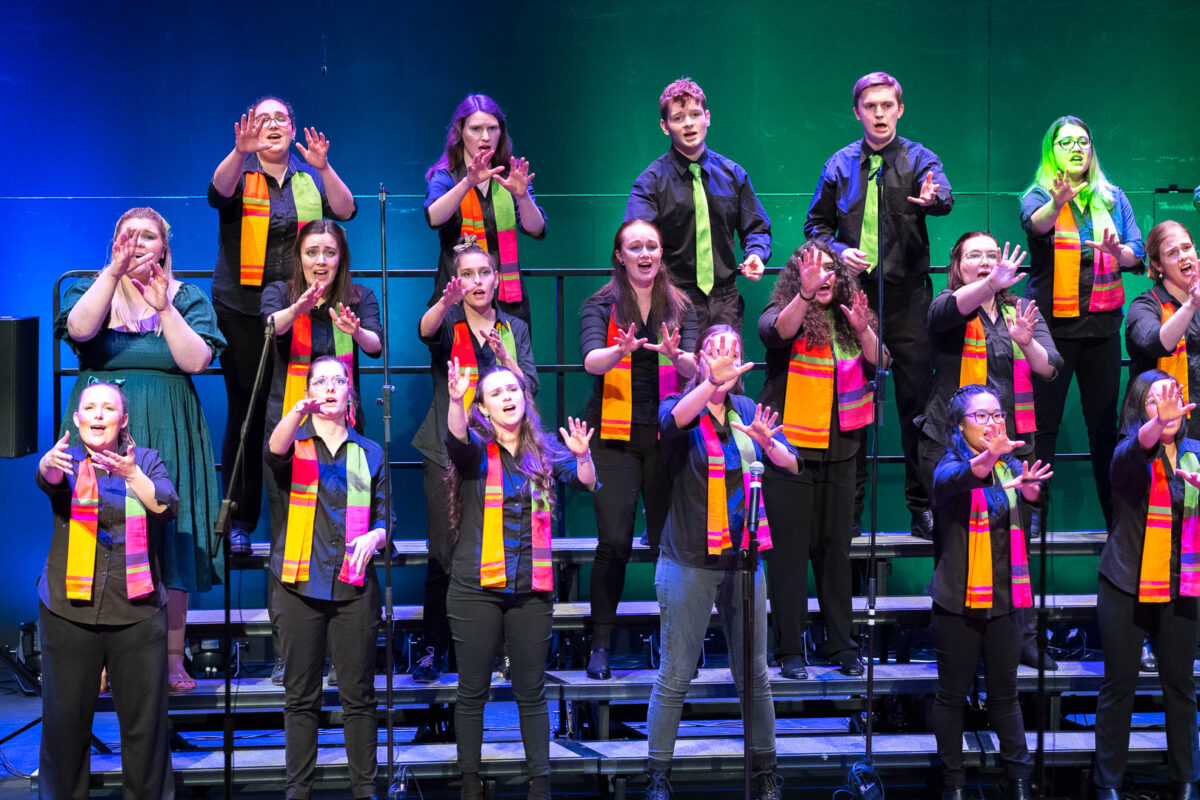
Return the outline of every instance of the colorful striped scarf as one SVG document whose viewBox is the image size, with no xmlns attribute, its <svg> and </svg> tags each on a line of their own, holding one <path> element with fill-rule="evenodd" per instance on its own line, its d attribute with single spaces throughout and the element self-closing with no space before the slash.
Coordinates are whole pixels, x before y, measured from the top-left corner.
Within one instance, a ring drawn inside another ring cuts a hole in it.
<svg viewBox="0 0 1200 800">
<path fill-rule="evenodd" d="M 283 565 L 280 580 L 286 584 L 308 581 L 318 488 L 319 469 L 314 438 L 295 441 L 292 463 L 292 477 L 285 537 Z M 366 573 L 354 573 L 350 566 L 354 541 L 368 531 L 370 518 L 371 478 L 364 449 L 355 442 L 348 440 L 346 451 L 347 499 L 345 518 L 345 550 L 338 580 L 351 585 L 363 586 Z"/>
<path fill-rule="evenodd" d="M 1170 489 L 1163 460 L 1160 456 L 1151 465 L 1151 482 L 1139 578 L 1138 601 L 1148 603 L 1170 602 L 1172 534 L 1173 513 Z M 1184 510 L 1181 528 L 1181 559 L 1180 596 L 1200 596 L 1200 490 L 1184 480 Z M 1179 467 L 1190 472 L 1200 471 L 1200 461 L 1192 451 L 1186 451 L 1178 460 Z"/>
<path fill-rule="evenodd" d="M 68 551 L 66 575 L 66 595 L 68 599 L 90 601 L 93 594 L 96 547 L 98 531 L 99 493 L 93 463 L 86 457 L 79 463 L 77 478 L 71 499 L 71 512 L 68 531 Z M 149 560 L 148 526 L 145 507 L 136 496 L 131 486 L 126 481 L 125 517 L 126 593 L 130 600 L 148 596 L 154 590 Z"/>
<path fill-rule="evenodd" d="M 503 529 L 503 466 L 498 443 L 492 442 L 486 446 L 487 469 L 484 493 L 484 507 L 480 564 L 480 587 L 506 587 L 506 577 Z M 532 504 L 532 588 L 536 591 L 549 591 L 553 589 L 553 578 L 551 548 L 551 518 L 549 504 L 537 489 L 531 486 Z"/>
<path fill-rule="evenodd" d="M 242 203 L 242 221 L 240 241 L 240 284 L 244 286 L 262 286 L 271 215 L 267 175 L 258 171 L 245 171 Z M 291 177 L 291 187 L 298 220 L 298 230 L 308 223 L 322 217 L 323 207 L 320 193 L 310 175 L 298 169 Z"/>
<path fill-rule="evenodd" d="M 295 319 L 292 326 L 289 359 L 287 367 L 283 404 L 283 414 L 288 413 L 307 393 L 306 380 L 312 359 L 312 322 L 310 314 L 299 314 Z M 353 377 L 354 342 L 352 336 L 341 331 L 336 325 L 332 325 L 335 353 L 336 358 L 345 366 L 347 377 Z M 351 403 L 351 415 L 353 415 L 353 404 Z"/>
<path fill-rule="evenodd" d="M 493 178 L 490 186 L 497 237 L 499 266 L 499 284 L 498 297 L 501 302 L 516 303 L 522 300 L 517 243 L 517 221 L 514 201 L 511 194 Z M 477 244 L 487 252 L 488 246 L 482 206 L 477 192 L 473 186 L 464 197 L 460 205 L 462 219 L 461 234 L 474 236 Z"/>
<path fill-rule="evenodd" d="M 1179 385 L 1181 392 L 1180 399 L 1185 406 L 1189 401 L 1188 362 L 1186 344 L 1186 330 L 1185 335 L 1181 337 L 1173 352 L 1169 355 L 1158 359 L 1157 368 L 1171 375 Z M 1164 326 L 1170 318 L 1174 315 L 1176 310 L 1173 304 L 1169 302 L 1162 302 L 1161 307 L 1161 322 Z"/>
<path fill-rule="evenodd" d="M 836 393 L 839 425 L 842 431 L 856 430 L 870 424 L 874 417 L 873 395 L 864 378 L 861 349 L 857 347 L 851 351 L 844 351 L 833 334 L 832 319 L 830 328 L 832 343 L 816 348 L 809 345 L 805 337 L 793 341 L 785 390 L 783 428 L 786 439 L 797 447 L 809 449 L 825 449 L 829 448 L 830 422 L 834 399 Z"/>
<path fill-rule="evenodd" d="M 1036 432 L 1036 420 L 1031 371 L 1027 358 L 1018 344 L 1010 339 L 1013 352 L 1013 384 L 1015 407 L 1015 425 L 1018 433 Z M 975 384 L 988 386 L 986 337 L 981 315 L 977 312 L 968 324 L 964 338 L 960 374 L 960 387 Z M 1013 306 L 1005 304 L 1002 308 L 1002 317 L 1011 325 L 1017 312 Z"/>
<path fill-rule="evenodd" d="M 1082 245 L 1073 203 L 1067 203 L 1061 210 L 1055 223 L 1053 238 L 1054 256 L 1053 289 L 1053 316 L 1057 318 L 1071 318 L 1080 316 L 1080 276 Z M 1098 248 L 1093 248 L 1093 279 L 1088 311 L 1097 312 L 1121 308 L 1124 303 L 1124 292 L 1118 265 L 1111 255 Z M 1089 206 L 1093 240 L 1100 241 L 1106 230 L 1116 231 L 1111 218 L 1104 206 L 1094 202 Z"/>
<path fill-rule="evenodd" d="M 626 354 L 619 363 L 604 375 L 603 380 L 600 435 L 602 439 L 629 441 L 631 428 L 632 406 L 632 354 Z M 658 397 L 660 401 L 671 394 L 679 391 L 677 372 L 673 363 L 663 354 L 658 352 Z M 616 308 L 614 304 L 609 320 L 607 335 L 607 347 L 617 345 L 620 329 L 616 320 Z"/>
<path fill-rule="evenodd" d="M 457 359 L 460 367 L 466 370 L 469 378 L 468 388 L 463 398 L 464 408 L 469 411 L 473 401 L 478 380 L 479 370 L 475 353 L 473 333 L 464 319 L 455 324 L 450 358 Z M 515 359 L 517 355 L 515 341 L 510 324 L 497 319 L 495 327 L 506 350 Z"/>
<path fill-rule="evenodd" d="M 965 608 L 970 609 L 989 609 L 993 607 L 993 589 L 994 577 L 990 529 L 991 525 L 986 488 L 976 488 L 971 491 L 971 501 L 968 531 L 968 569 Z M 1012 608 L 1027 608 L 1033 606 L 1029 567 L 1024 535 L 1020 522 L 1017 494 L 1017 489 L 1003 489 L 1008 500 L 1009 520 L 1010 565 Z M 1013 479 L 1012 472 L 1004 462 L 997 462 L 992 475 L 996 487 L 1002 487 Z"/>
<path fill-rule="evenodd" d="M 704 411 L 699 424 L 707 461 L 707 555 L 719 555 L 732 548 L 728 517 L 725 458 L 724 450 L 715 429 L 710 412 Z M 745 434 L 733 427 L 732 422 L 742 423 L 738 413 L 731 407 L 727 412 L 727 420 L 730 424 L 730 431 L 739 452 L 743 482 L 745 510 L 749 511 L 750 495 L 750 464 L 758 458 L 753 441 Z M 773 547 L 764 503 L 760 492 L 758 514 L 759 526 L 757 531 L 758 549 L 765 550 Z M 748 547 L 749 530 L 743 525 L 742 549 Z"/>
</svg>

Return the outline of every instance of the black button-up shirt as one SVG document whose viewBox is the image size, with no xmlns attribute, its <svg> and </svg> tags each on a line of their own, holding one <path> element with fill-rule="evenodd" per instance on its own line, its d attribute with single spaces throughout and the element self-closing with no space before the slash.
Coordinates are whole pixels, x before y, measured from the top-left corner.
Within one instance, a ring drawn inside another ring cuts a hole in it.
<svg viewBox="0 0 1200 800">
<path fill-rule="evenodd" d="M 1146 370 L 1157 368 L 1158 359 L 1169 356 L 1174 350 L 1163 347 L 1159 335 L 1162 325 L 1162 304 L 1169 304 L 1177 313 L 1181 305 L 1160 281 L 1149 290 L 1133 300 L 1130 305 L 1125 324 L 1125 340 L 1130 359 L 1130 380 Z M 1200 314 L 1192 316 L 1185 331 L 1190 401 L 1200 396 Z M 1200 413 L 1193 411 L 1189 417 L 1187 434 L 1192 438 L 1200 438 Z"/>
</svg>

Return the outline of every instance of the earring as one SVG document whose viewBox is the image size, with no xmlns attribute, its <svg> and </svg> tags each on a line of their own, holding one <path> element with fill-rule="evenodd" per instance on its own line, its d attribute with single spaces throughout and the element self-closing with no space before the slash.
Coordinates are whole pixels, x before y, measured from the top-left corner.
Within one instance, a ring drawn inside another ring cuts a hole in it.
<svg viewBox="0 0 1200 800">
<path fill-rule="evenodd" d="M 490 417 L 489 413 L 485 410 L 481 410 L 481 413 L 484 418 L 488 418 Z"/>
</svg>

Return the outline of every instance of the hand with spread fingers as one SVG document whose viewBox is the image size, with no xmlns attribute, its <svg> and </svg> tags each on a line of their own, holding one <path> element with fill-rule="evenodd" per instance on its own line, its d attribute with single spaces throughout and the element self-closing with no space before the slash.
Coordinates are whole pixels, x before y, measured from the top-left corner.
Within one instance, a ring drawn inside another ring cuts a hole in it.
<svg viewBox="0 0 1200 800">
<path fill-rule="evenodd" d="M 260 134 L 265 123 L 266 116 L 256 116 L 252 110 L 247 114 L 243 114 L 239 122 L 235 122 L 235 148 L 238 153 L 244 156 L 259 152 L 267 149 L 272 145 L 268 142 L 260 140 Z"/>
<path fill-rule="evenodd" d="M 940 184 L 934 183 L 934 175 L 931 170 L 926 175 L 922 183 L 918 197 L 908 196 L 908 201 L 920 206 L 927 207 L 933 204 L 937 198 L 937 192 L 940 188 Z"/>
<path fill-rule="evenodd" d="M 728 341 L 721 343 L 719 337 L 710 339 L 700 358 L 707 368 L 708 382 L 723 390 L 728 390 L 738 378 L 754 366 L 753 362 L 742 362 L 736 345 Z"/>
<path fill-rule="evenodd" d="M 295 145 L 300 151 L 302 156 L 309 165 L 320 171 L 328 168 L 328 153 L 331 143 L 324 134 L 313 128 L 305 128 L 304 130 L 307 147 L 295 141 Z"/>
<path fill-rule="evenodd" d="M 64 474 L 74 474 L 74 461 L 68 453 L 70 436 L 69 432 L 62 436 L 50 450 L 45 453 L 39 462 L 39 472 L 48 483 L 57 484 L 62 480 Z"/>
<path fill-rule="evenodd" d="M 1003 489 L 1019 489 L 1025 499 L 1031 502 L 1036 502 L 1040 496 L 1042 482 L 1053 476 L 1052 465 L 1036 459 L 1032 467 L 1028 461 L 1023 462 L 1021 474 L 1003 485 Z"/>
<path fill-rule="evenodd" d="M 839 306 L 856 334 L 860 335 L 868 328 L 870 317 L 870 312 L 866 295 L 862 290 L 855 290 L 852 299 L 852 304 L 849 308 L 843 304 Z"/>
<path fill-rule="evenodd" d="M 450 400 L 460 405 L 470 386 L 470 373 L 467 368 L 461 367 L 457 357 L 447 362 L 448 372 L 448 391 Z"/>
<path fill-rule="evenodd" d="M 293 307 L 298 315 L 305 315 L 311 313 L 321 299 L 326 285 L 319 281 L 316 281 L 308 287 L 297 300 Z"/>
<path fill-rule="evenodd" d="M 1088 187 L 1087 181 L 1074 187 L 1063 171 L 1059 170 L 1053 179 L 1050 193 L 1056 208 L 1061 208 L 1074 200 L 1077 195 Z"/>
<path fill-rule="evenodd" d="M 571 417 L 567 417 L 567 427 L 559 427 L 559 433 L 567 447 L 578 460 L 588 457 L 591 439 L 595 429 L 590 429 L 584 420 Z"/>
<path fill-rule="evenodd" d="M 507 190 L 515 199 L 519 199 L 528 194 L 530 184 L 536 174 L 529 171 L 529 164 L 525 158 L 517 159 L 511 157 L 508 177 L 503 177 L 498 171 L 495 175 L 497 182 Z"/>
<path fill-rule="evenodd" d="M 753 418 L 749 425 L 730 420 L 730 426 L 750 437 L 765 451 L 771 448 L 774 435 L 782 430 L 782 425 L 778 424 L 779 414 L 771 411 L 770 407 L 765 407 L 761 404 L 757 404 Z"/>
<path fill-rule="evenodd" d="M 135 278 L 131 278 L 132 283 L 150 307 L 160 314 L 165 311 L 170 303 L 169 292 L 169 282 L 161 266 L 154 262 L 151 266 L 151 273 L 145 284 Z"/>
<path fill-rule="evenodd" d="M 490 179 L 503 171 L 503 166 L 489 167 L 492 151 L 480 149 L 467 165 L 467 172 L 466 179 L 469 186 L 476 186 Z"/>
<path fill-rule="evenodd" d="M 668 330 L 666 323 L 662 323 L 659 344 L 649 343 L 645 339 L 641 340 L 646 349 L 659 353 L 675 363 L 683 353 L 678 347 L 682 337 L 678 327 L 671 331 Z"/>
<path fill-rule="evenodd" d="M 1006 322 L 1011 340 L 1024 349 L 1029 347 L 1033 341 L 1033 336 L 1038 317 L 1036 303 L 1030 302 L 1023 311 L 1018 311 L 1011 320 Z"/>
<path fill-rule="evenodd" d="M 332 308 L 329 309 L 329 314 L 334 325 L 343 333 L 353 336 L 360 329 L 360 321 L 356 314 L 348 307 L 343 304 L 339 303 L 336 311 Z"/>
</svg>

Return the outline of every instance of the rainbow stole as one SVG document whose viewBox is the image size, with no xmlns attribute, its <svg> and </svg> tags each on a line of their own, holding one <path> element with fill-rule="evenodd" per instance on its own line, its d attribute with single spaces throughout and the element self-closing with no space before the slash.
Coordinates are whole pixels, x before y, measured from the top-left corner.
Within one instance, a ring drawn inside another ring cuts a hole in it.
<svg viewBox="0 0 1200 800">
<path fill-rule="evenodd" d="M 1036 419 L 1032 380 L 1032 372 L 1027 359 L 1020 346 L 1010 339 L 1013 352 L 1013 380 L 1016 430 L 1020 433 L 1036 432 Z M 987 386 L 987 363 L 986 336 L 981 316 L 978 312 L 968 323 L 964 338 L 960 370 L 960 387 L 975 384 Z M 1011 323 L 1015 317 L 1016 309 L 1006 303 L 1001 310 L 1006 322 Z"/>
<path fill-rule="evenodd" d="M 969 609 L 989 609 L 993 607 L 993 570 L 989 512 L 985 488 L 976 488 L 971 490 L 971 500 L 968 530 L 968 565 L 965 607 Z M 1024 535 L 1020 522 L 1016 489 L 1005 489 L 1009 511 L 1009 526 L 1012 604 L 1013 608 L 1027 608 L 1033 606 L 1029 567 Z M 998 487 L 1002 487 L 1013 479 L 1012 471 L 1002 462 L 996 462 L 992 477 Z"/>
<path fill-rule="evenodd" d="M 833 342 L 817 349 L 809 346 L 805 337 L 793 341 L 786 382 L 783 421 L 783 431 L 787 440 L 795 446 L 810 449 L 827 449 L 829 445 L 831 412 L 836 392 L 839 424 L 842 430 L 856 430 L 870 424 L 874 417 L 873 395 L 864 378 L 861 348 L 848 352 L 843 350 L 836 340 L 832 335 Z"/>
<path fill-rule="evenodd" d="M 271 215 L 268 185 L 265 174 L 258 171 L 245 171 L 244 176 L 240 246 L 240 285 L 261 287 L 263 281 L 265 258 Z M 322 217 L 323 207 L 320 193 L 310 174 L 298 169 L 291 177 L 291 187 L 298 220 L 298 230 L 308 223 Z"/>
<path fill-rule="evenodd" d="M 486 447 L 486 472 L 480 563 L 480 587 L 506 587 L 506 580 L 503 529 L 503 467 L 498 444 L 491 442 Z M 551 545 L 551 518 L 549 504 L 537 489 L 531 486 L 532 504 L 532 588 L 536 591 L 549 591 L 553 589 Z"/>
<path fill-rule="evenodd" d="M 499 268 L 499 301 L 507 303 L 520 302 L 522 298 L 517 243 L 517 222 L 514 202 L 511 194 L 493 178 L 490 185 L 497 236 Z M 461 236 L 473 235 L 477 244 L 487 252 L 488 246 L 482 208 L 478 194 L 472 186 L 460 204 L 460 212 L 462 217 Z"/>
<path fill-rule="evenodd" d="M 706 410 L 700 420 L 699 426 L 705 450 L 707 463 L 707 555 L 719 555 L 733 547 L 729 528 L 726 486 L 725 454 L 715 430 L 710 413 Z M 738 413 L 730 407 L 727 413 L 730 424 L 730 431 L 739 452 L 744 488 L 744 504 L 748 512 L 750 501 L 750 463 L 758 459 L 752 440 L 746 435 L 732 426 L 733 421 L 742 424 Z M 757 534 L 759 551 L 769 549 L 773 547 L 764 503 L 760 492 L 758 515 L 759 523 Z M 749 530 L 743 525 L 742 549 L 748 547 Z"/>
<path fill-rule="evenodd" d="M 631 428 L 632 404 L 632 378 L 631 374 L 632 354 L 627 354 L 610 370 L 603 377 L 600 435 L 601 439 L 629 441 Z M 658 395 L 660 401 L 679 390 L 677 373 L 674 364 L 663 353 L 658 353 Z M 616 320 L 616 308 L 614 304 L 610 315 L 607 333 L 607 346 L 615 346 L 619 337 L 619 327 Z"/>
<path fill-rule="evenodd" d="M 295 441 L 292 463 L 292 479 L 285 536 L 283 566 L 280 580 L 286 584 L 308 581 L 318 486 L 319 470 L 314 439 Z M 352 572 L 350 565 L 354 540 L 367 533 L 369 525 L 371 477 L 363 448 L 353 441 L 348 441 L 346 450 L 347 494 L 344 559 L 337 579 L 355 586 L 363 586 L 365 574 Z"/>
<path fill-rule="evenodd" d="M 1053 238 L 1054 256 L 1053 289 L 1053 316 L 1057 318 L 1071 318 L 1080 316 L 1080 275 L 1082 246 L 1073 202 L 1063 206 L 1055 223 Z M 1099 249 L 1093 249 L 1093 283 L 1088 311 L 1095 312 L 1122 308 L 1125 297 L 1118 266 L 1111 255 Z M 1099 240 L 1106 230 L 1116 230 L 1107 210 L 1093 202 L 1089 207 L 1093 238 Z"/>
<path fill-rule="evenodd" d="M 1162 458 L 1157 458 L 1151 466 L 1151 482 L 1139 579 L 1138 601 L 1146 603 L 1169 602 L 1173 514 L 1170 490 Z M 1200 490 L 1184 481 L 1184 514 L 1182 522 L 1180 596 L 1200 596 L 1200 513 Z M 1192 451 L 1186 451 L 1178 460 L 1179 467 L 1190 472 L 1200 471 L 1200 461 Z"/>
<path fill-rule="evenodd" d="M 469 382 L 468 388 L 463 398 L 464 408 L 469 412 L 475 393 L 479 375 L 479 370 L 474 347 L 473 335 L 468 324 L 464 320 L 455 323 L 451 351 L 451 359 L 457 359 L 461 368 L 467 371 Z M 510 324 L 497 319 L 495 327 L 506 350 L 515 359 L 517 355 L 515 341 Z"/>
<path fill-rule="evenodd" d="M 1186 330 L 1185 335 L 1181 337 L 1174 351 L 1170 355 L 1157 359 L 1157 368 L 1168 373 L 1174 378 L 1180 387 L 1182 403 L 1186 405 L 1189 401 L 1188 363 L 1186 345 Z M 1161 306 L 1161 322 L 1164 326 L 1177 310 L 1170 302 L 1163 302 Z"/>
<path fill-rule="evenodd" d="M 99 495 L 94 466 L 87 456 L 79 464 L 76 483 L 72 493 L 70 518 L 68 530 L 68 552 L 66 574 L 66 595 L 69 600 L 91 601 L 93 592 L 96 548 L 98 529 Z M 147 597 L 154 590 L 149 560 L 148 526 L 145 507 L 135 495 L 131 486 L 126 481 L 125 516 L 126 591 L 129 600 Z"/>
<path fill-rule="evenodd" d="M 306 394 L 306 381 L 312 358 L 312 323 L 310 314 L 301 314 L 296 317 L 292 326 L 289 359 L 287 367 L 283 404 L 283 414 L 288 413 Z M 347 376 L 353 378 L 353 365 L 354 343 L 352 336 L 341 331 L 336 325 L 332 325 L 335 353 L 336 358 L 345 366 Z"/>
</svg>

